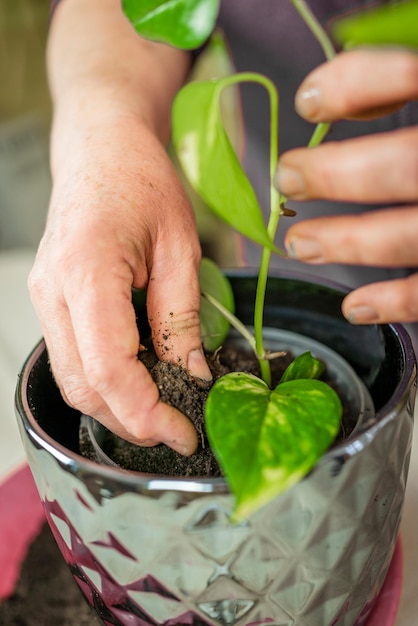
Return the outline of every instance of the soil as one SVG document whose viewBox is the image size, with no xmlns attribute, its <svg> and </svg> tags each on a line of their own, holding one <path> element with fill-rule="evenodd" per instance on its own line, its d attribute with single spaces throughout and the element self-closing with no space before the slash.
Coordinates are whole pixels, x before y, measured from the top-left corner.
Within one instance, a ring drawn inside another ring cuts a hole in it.
<svg viewBox="0 0 418 626">
<path fill-rule="evenodd" d="M 46 523 L 41 532 L 31 546 L 22 567 L 20 579 L 12 596 L 0 603 L 0 626 L 98 626 L 99 622 L 82 595 L 67 566 L 54 540 L 49 528 Z"/>
<path fill-rule="evenodd" d="M 102 445 L 104 451 L 116 464 L 124 469 L 162 475 L 192 477 L 215 477 L 223 475 L 207 440 L 204 424 L 204 407 L 212 383 L 206 384 L 191 377 L 188 372 L 175 364 L 158 361 L 151 343 L 138 355 L 150 372 L 160 391 L 161 399 L 184 413 L 194 424 L 199 436 L 200 442 L 198 449 L 191 457 L 185 457 L 164 445 L 149 448 L 139 447 L 115 437 L 109 432 Z M 248 352 L 239 351 L 233 346 L 226 346 L 215 353 L 206 355 L 213 377 L 213 382 L 226 373 L 236 371 L 251 373 L 259 376 L 259 368 L 257 360 L 252 351 Z M 273 384 L 277 384 L 286 368 L 293 359 L 292 354 L 286 353 L 271 361 L 272 377 Z M 99 461 L 93 448 L 85 424 L 80 427 L 80 451 L 83 455 L 96 461 Z M 343 438 L 354 428 L 355 420 L 344 406 L 342 428 L 337 440 Z M 332 385 L 325 371 L 321 378 Z"/>
</svg>

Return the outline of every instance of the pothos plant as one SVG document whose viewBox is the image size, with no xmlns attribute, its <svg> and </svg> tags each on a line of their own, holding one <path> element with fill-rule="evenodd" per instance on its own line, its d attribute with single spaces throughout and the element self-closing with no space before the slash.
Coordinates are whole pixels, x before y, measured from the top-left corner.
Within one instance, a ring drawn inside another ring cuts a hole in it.
<svg viewBox="0 0 418 626">
<path fill-rule="evenodd" d="M 339 429 L 342 412 L 341 402 L 336 392 L 319 378 L 325 366 L 308 352 L 297 357 L 285 371 L 278 385 L 272 388 L 270 360 L 276 356 L 265 349 L 263 337 L 263 311 L 270 261 L 272 253 L 283 254 L 274 244 L 280 217 L 285 211 L 286 198 L 275 189 L 273 180 L 278 158 L 278 93 L 274 84 L 262 74 L 249 72 L 232 74 L 220 79 L 190 82 L 178 93 L 173 106 L 172 139 L 176 154 L 188 181 L 210 208 L 240 234 L 262 247 L 254 307 L 253 333 L 233 315 L 233 296 L 226 278 L 213 262 L 203 259 L 200 276 L 202 295 L 201 320 L 205 347 L 214 350 L 224 341 L 230 324 L 245 337 L 257 356 L 261 377 L 241 372 L 227 374 L 215 382 L 209 394 L 205 411 L 207 436 L 235 497 L 234 521 L 243 519 L 306 475 L 334 440 Z M 266 224 L 254 190 L 242 167 L 225 130 L 220 106 L 222 93 L 227 89 L 246 82 L 256 83 L 268 92 L 270 105 L 270 215 Z M 125 13 L 141 36 L 186 49 L 198 48 L 209 37 L 215 26 L 220 0 L 122 0 Z M 389 20 L 381 12 L 377 20 L 362 16 L 338 23 L 335 31 L 341 42 L 358 42 L 379 41 L 379 25 L 386 21 L 389 31 L 393 33 L 393 13 Z M 290 0 L 319 42 L 328 61 L 336 55 L 333 43 L 317 20 L 304 0 Z M 316 147 L 329 131 L 329 124 L 318 124 L 308 145 Z M 400 17 L 409 25 L 411 20 L 402 8 Z M 405 2 L 416 11 L 418 2 Z"/>
</svg>

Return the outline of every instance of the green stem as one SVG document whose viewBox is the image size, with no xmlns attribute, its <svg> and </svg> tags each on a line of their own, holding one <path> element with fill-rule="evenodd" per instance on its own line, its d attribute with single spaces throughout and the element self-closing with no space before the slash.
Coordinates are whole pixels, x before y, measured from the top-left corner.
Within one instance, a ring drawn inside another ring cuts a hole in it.
<svg viewBox="0 0 418 626">
<path fill-rule="evenodd" d="M 323 51 L 325 57 L 329 62 L 337 55 L 332 41 L 325 30 L 320 23 L 307 4 L 305 0 L 291 0 L 291 2 L 297 11 L 317 40 Z M 315 147 L 320 144 L 329 131 L 331 125 L 328 123 L 319 123 L 316 127 L 308 145 L 310 148 Z"/>
<path fill-rule="evenodd" d="M 327 60 L 330 60 L 334 58 L 336 54 L 332 41 L 316 17 L 312 12 L 310 8 L 304 0 L 291 0 L 291 2 L 317 40 L 321 47 Z"/>
<path fill-rule="evenodd" d="M 278 155 L 278 126 L 279 100 L 277 90 L 273 82 L 264 75 L 249 72 L 236 74 L 223 79 L 220 84 L 221 88 L 242 82 L 251 82 L 258 83 L 266 89 L 269 95 L 270 103 L 270 215 L 267 228 L 271 241 L 274 241 L 279 221 L 282 202 L 280 195 L 275 188 L 273 183 Z M 271 369 L 269 361 L 265 357 L 265 353 L 263 336 L 264 306 L 271 252 L 268 248 L 263 247 L 262 255 L 257 283 L 254 308 L 254 326 L 255 350 L 259 363 L 262 378 L 267 385 L 271 387 Z"/>
<path fill-rule="evenodd" d="M 252 82 L 260 84 L 267 90 L 270 100 L 270 213 L 267 228 L 271 241 L 274 241 L 278 226 L 282 207 L 286 201 L 286 197 L 277 191 L 273 183 L 279 153 L 278 146 L 278 123 L 279 101 L 277 89 L 272 81 L 265 76 L 254 73 L 249 72 L 235 74 L 220 81 L 220 88 L 222 89 L 233 84 L 244 82 Z M 262 255 L 257 283 L 254 310 L 254 326 L 255 348 L 260 367 L 262 380 L 270 387 L 271 383 L 271 369 L 269 361 L 265 357 L 263 334 L 265 297 L 270 263 L 272 253 L 270 249 L 263 247 Z M 323 28 L 304 0 L 290 0 L 321 46 L 327 60 L 333 59 L 336 53 L 332 42 Z M 330 129 L 330 123 L 320 123 L 316 127 L 308 145 L 311 148 L 320 144 Z"/>
<path fill-rule="evenodd" d="M 232 313 L 225 307 L 215 298 L 206 292 L 202 292 L 202 296 L 219 311 L 232 326 L 246 339 L 253 350 L 256 351 L 255 340 L 253 336 L 246 326 Z"/>
<path fill-rule="evenodd" d="M 331 124 L 327 122 L 320 122 L 315 128 L 310 140 L 308 144 L 308 148 L 312 148 L 318 146 L 323 140 L 330 130 Z"/>
</svg>

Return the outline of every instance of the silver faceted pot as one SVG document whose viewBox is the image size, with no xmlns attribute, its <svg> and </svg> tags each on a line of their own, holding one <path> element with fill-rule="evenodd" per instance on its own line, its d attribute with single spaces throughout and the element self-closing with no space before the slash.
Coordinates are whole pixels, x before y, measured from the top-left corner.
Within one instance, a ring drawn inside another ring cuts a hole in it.
<svg viewBox="0 0 418 626">
<path fill-rule="evenodd" d="M 306 478 L 240 525 L 228 522 L 233 500 L 224 479 L 184 479 L 130 472 L 82 458 L 78 446 L 80 415 L 64 403 L 50 373 L 45 347 L 42 341 L 29 356 L 20 373 L 16 396 L 17 417 L 30 466 L 34 475 L 50 527 L 73 576 L 103 624 L 123 626 L 164 625 L 216 626 L 221 625 L 254 626 L 264 624 L 280 626 L 362 626 L 370 613 L 390 565 L 399 530 L 411 448 L 417 367 L 410 339 L 404 328 L 398 325 L 357 327 L 349 325 L 339 313 L 344 290 L 331 284 L 314 282 L 305 276 L 276 274 L 270 277 L 264 324 L 309 336 L 339 353 L 350 364 L 370 393 L 376 415 L 358 426 L 346 440 L 333 446 Z M 248 273 L 237 272 L 230 275 L 235 293 L 238 317 L 250 325 L 256 278 Z M 135 296 L 141 335 L 149 331 L 141 297 Z"/>
</svg>

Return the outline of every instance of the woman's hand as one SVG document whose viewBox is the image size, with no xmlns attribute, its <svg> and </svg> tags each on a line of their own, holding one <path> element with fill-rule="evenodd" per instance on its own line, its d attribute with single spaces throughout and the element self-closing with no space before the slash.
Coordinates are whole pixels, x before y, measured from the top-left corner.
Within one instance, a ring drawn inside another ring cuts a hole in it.
<svg viewBox="0 0 418 626">
<path fill-rule="evenodd" d="M 396 208 L 371 211 L 358 216 L 334 216 L 302 221 L 289 228 L 286 238 L 286 247 L 291 257 L 310 263 L 339 263 L 393 267 L 418 267 L 418 126 L 334 143 L 330 142 L 313 149 L 302 148 L 289 151 L 280 159 L 277 175 L 277 185 L 282 193 L 295 200 L 325 199 L 371 203 L 400 203 Z M 306 119 L 313 122 L 332 121 L 342 118 L 368 118 L 394 110 L 408 101 L 418 99 L 418 55 L 411 52 L 395 50 L 357 50 L 339 55 L 336 59 L 319 67 L 308 76 L 299 89 L 296 98 L 296 110 Z M 343 313 L 352 323 L 362 323 L 418 320 L 418 273 L 406 278 L 361 287 L 347 296 L 343 304 Z"/>
</svg>

